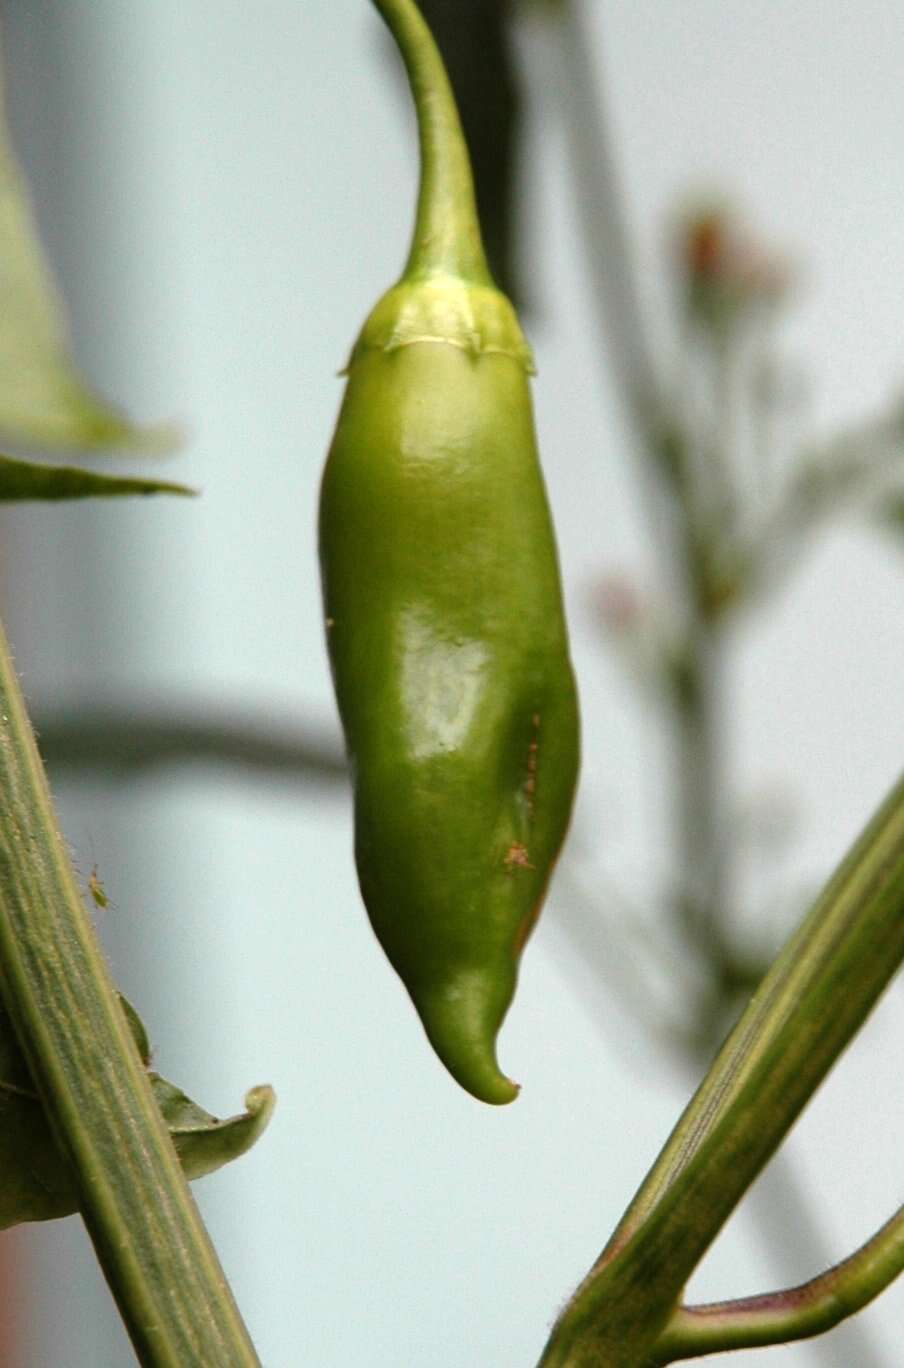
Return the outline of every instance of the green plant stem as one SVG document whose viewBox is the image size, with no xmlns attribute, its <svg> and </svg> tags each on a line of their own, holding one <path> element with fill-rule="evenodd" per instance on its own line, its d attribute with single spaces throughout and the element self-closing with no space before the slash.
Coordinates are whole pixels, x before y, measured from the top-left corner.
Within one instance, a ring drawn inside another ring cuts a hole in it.
<svg viewBox="0 0 904 1368">
<path fill-rule="evenodd" d="M 414 234 L 404 274 L 408 281 L 440 274 L 452 275 L 476 284 L 493 284 L 482 246 L 472 174 L 455 100 L 444 66 L 426 22 L 413 0 L 372 0 L 399 46 L 406 69 L 417 114 L 420 149 L 421 178 Z"/>
<path fill-rule="evenodd" d="M 140 1362 L 158 1368 L 185 1368 L 189 1365 L 248 1368 L 259 1363 L 182 1173 L 82 903 L 72 865 L 59 829 L 4 635 L 0 627 L 0 949 L 2 995 L 56 1137 L 75 1174 L 83 1217 Z"/>
<path fill-rule="evenodd" d="M 708 979 L 684 1034 L 695 1071 L 708 1062 L 741 995 L 752 991 L 761 972 L 738 947 L 734 930 L 731 825 L 725 810 L 731 808 L 731 791 L 722 768 L 726 751 L 724 725 L 727 712 L 725 694 L 726 641 L 722 627 L 724 571 L 719 554 L 732 545 L 743 496 L 732 457 L 739 447 L 736 338 L 730 333 L 710 335 L 704 358 L 712 419 L 700 436 L 700 458 L 695 464 L 685 443 L 676 444 L 673 484 L 678 526 L 676 583 L 683 586 L 687 625 L 681 666 L 672 695 L 672 719 L 676 742 L 676 869 L 680 871 L 675 910 Z M 811 1236 L 805 1250 L 814 1263 L 826 1264 L 808 1204 L 782 1154 L 776 1155 L 770 1175 L 784 1180 L 784 1204 L 794 1208 L 801 1237 Z M 837 1361 L 869 1367 L 877 1361 L 865 1326 L 850 1326 Z M 762 1230 L 774 1246 L 774 1225 L 761 1196 L 752 1208 Z M 834 1360 L 835 1346 L 826 1350 Z"/>
<path fill-rule="evenodd" d="M 658 1344 L 658 1354 L 664 1363 L 735 1349 L 768 1346 L 811 1337 L 831 1329 L 874 1299 L 904 1270 L 904 1206 L 868 1242 L 842 1263 L 800 1286 L 747 1299 L 676 1309 Z"/>
<path fill-rule="evenodd" d="M 541 1361 L 543 1368 L 630 1368 L 669 1361 L 657 1353 L 657 1343 L 677 1305 L 682 1288 L 732 1210 L 788 1131 L 847 1043 L 856 1033 L 904 957 L 904 781 L 903 777 L 846 857 L 804 921 L 782 951 L 727 1040 L 605 1250 L 557 1324 Z"/>
<path fill-rule="evenodd" d="M 827 1267 L 838 1252 L 826 1254 L 832 1247 L 825 1228 L 824 1211 L 808 1199 L 797 1177 L 801 1160 L 793 1148 L 793 1137 L 789 1137 L 772 1158 L 763 1174 L 745 1198 L 740 1216 L 757 1226 L 760 1239 L 767 1249 L 773 1278 L 779 1283 L 799 1278 L 804 1270 Z M 818 1348 L 818 1357 L 823 1368 L 887 1368 L 887 1361 L 872 1332 L 870 1317 L 853 1317 L 844 1322 L 837 1333 L 822 1340 Z"/>
</svg>

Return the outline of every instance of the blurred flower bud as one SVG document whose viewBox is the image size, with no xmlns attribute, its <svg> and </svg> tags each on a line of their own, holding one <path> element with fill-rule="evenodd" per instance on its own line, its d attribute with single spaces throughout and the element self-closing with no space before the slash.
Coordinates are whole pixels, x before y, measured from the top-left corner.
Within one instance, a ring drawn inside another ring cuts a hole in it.
<svg viewBox="0 0 904 1368">
<path fill-rule="evenodd" d="M 644 604 L 636 585 L 626 577 L 616 572 L 604 577 L 597 585 L 594 596 L 598 615 L 604 626 L 611 633 L 621 635 L 637 627 L 644 614 Z"/>
<path fill-rule="evenodd" d="M 691 218 L 686 224 L 682 251 L 687 272 L 693 278 L 711 278 L 720 274 L 724 266 L 726 251 L 726 216 L 719 211 L 711 210 Z"/>
<path fill-rule="evenodd" d="M 699 325 L 723 332 L 750 318 L 754 310 L 779 304 L 786 297 L 792 276 L 788 262 L 756 240 L 734 212 L 724 205 L 709 204 L 695 209 L 683 217 L 678 228 L 678 264 L 686 309 L 690 318 Z"/>
</svg>

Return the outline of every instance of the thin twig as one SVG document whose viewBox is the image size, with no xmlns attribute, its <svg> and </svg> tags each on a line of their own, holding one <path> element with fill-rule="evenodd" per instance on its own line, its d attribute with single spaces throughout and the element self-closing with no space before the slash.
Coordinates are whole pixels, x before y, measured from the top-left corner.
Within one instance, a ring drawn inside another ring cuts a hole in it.
<svg viewBox="0 0 904 1368">
<path fill-rule="evenodd" d="M 676 1309 L 658 1345 L 660 1363 L 668 1363 L 722 1351 L 780 1344 L 812 1337 L 833 1328 L 877 1297 L 904 1269 L 904 1206 L 873 1237 L 846 1260 L 802 1285 L 744 1299 Z M 845 1357 L 844 1364 L 864 1368 L 864 1360 Z"/>
<path fill-rule="evenodd" d="M 812 1204 L 804 1197 L 794 1170 L 794 1159 L 787 1142 L 774 1156 L 747 1198 L 747 1209 L 770 1253 L 774 1272 L 782 1280 L 800 1276 L 800 1270 L 809 1267 L 823 1267 L 828 1262 L 822 1255 L 829 1245 L 825 1229 L 817 1219 Z M 874 1346 L 867 1324 L 859 1320 L 844 1322 L 834 1334 L 826 1337 L 815 1349 L 826 1368 L 886 1368 L 881 1353 Z"/>
</svg>

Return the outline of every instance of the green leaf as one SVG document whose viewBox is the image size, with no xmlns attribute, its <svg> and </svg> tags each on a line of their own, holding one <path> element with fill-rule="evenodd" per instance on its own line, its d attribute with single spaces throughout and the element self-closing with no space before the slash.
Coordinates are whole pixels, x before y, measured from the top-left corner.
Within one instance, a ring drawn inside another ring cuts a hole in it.
<svg viewBox="0 0 904 1368">
<path fill-rule="evenodd" d="M 71 1169 L 55 1143 L 6 1012 L 0 1006 L 0 1230 L 24 1222 L 53 1219 L 73 1214 L 79 1206 Z M 269 1087 L 253 1088 L 245 1097 L 246 1112 L 224 1120 L 217 1119 L 188 1098 L 181 1090 L 154 1072 L 149 1073 L 152 1088 L 188 1178 L 204 1177 L 248 1150 L 262 1133 L 272 1114 L 275 1098 Z M 143 1062 L 148 1063 L 149 1051 L 145 1029 L 131 1005 L 121 997 L 122 1006 Z"/>
<path fill-rule="evenodd" d="M 264 1085 L 250 1089 L 244 1100 L 246 1112 L 223 1120 L 214 1117 L 186 1096 L 178 1087 L 152 1072 L 150 1076 L 154 1093 L 165 1119 L 186 1176 L 193 1179 L 207 1175 L 250 1149 L 268 1124 L 275 1105 L 275 1095 L 272 1089 Z"/>
<path fill-rule="evenodd" d="M 0 456 L 0 501 L 29 500 L 54 500 L 131 495 L 146 495 L 164 493 L 183 495 L 195 495 L 196 491 L 184 485 L 148 479 L 111 476 L 67 466 L 47 466 Z"/>
<path fill-rule="evenodd" d="M 151 1055 L 151 1050 L 146 1030 L 143 1023 L 131 1003 L 121 993 L 118 994 L 121 1007 L 128 1023 L 131 1034 L 142 1062 L 146 1066 L 150 1063 Z"/>
<path fill-rule="evenodd" d="M 142 450 L 171 448 L 178 440 L 174 428 L 139 429 L 92 392 L 81 379 L 70 358 L 64 312 L 38 240 L 33 214 L 23 178 L 15 160 L 3 114 L 3 92 L 0 86 L 0 430 L 9 441 L 42 448 L 92 450 L 115 447 Z"/>
</svg>

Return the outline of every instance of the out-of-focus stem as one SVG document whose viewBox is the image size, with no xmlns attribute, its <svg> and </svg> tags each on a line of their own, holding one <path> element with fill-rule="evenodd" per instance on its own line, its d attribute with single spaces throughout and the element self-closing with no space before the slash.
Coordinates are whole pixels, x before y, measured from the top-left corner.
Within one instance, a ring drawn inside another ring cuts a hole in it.
<svg viewBox="0 0 904 1368">
<path fill-rule="evenodd" d="M 727 909 L 724 853 L 720 847 L 720 795 L 724 802 L 725 787 L 721 767 L 723 750 L 721 734 L 724 653 L 718 634 L 695 612 L 689 622 L 679 676 L 674 690 L 676 866 L 680 882 L 678 897 L 689 926 L 705 952 L 712 950 Z"/>
<path fill-rule="evenodd" d="M 40 750 L 53 775 L 72 773 L 82 779 L 91 775 L 106 779 L 136 778 L 169 766 L 207 765 L 268 779 L 281 779 L 301 785 L 338 786 L 346 781 L 347 766 L 340 749 L 317 728 L 304 729 L 287 721 L 283 726 L 270 709 L 240 711 L 197 700 L 178 702 L 162 700 L 151 702 L 111 702 L 63 708 L 32 709 Z"/>
<path fill-rule="evenodd" d="M 563 83 L 569 138 L 578 189 L 576 201 L 586 246 L 586 268 L 597 306 L 596 310 L 609 362 L 618 377 L 618 389 L 634 425 L 647 446 L 655 449 L 661 438 L 662 398 L 638 295 L 620 184 L 603 96 L 599 88 L 595 47 L 588 34 L 581 4 L 574 0 L 563 0 L 559 21 L 565 69 Z"/>
</svg>

